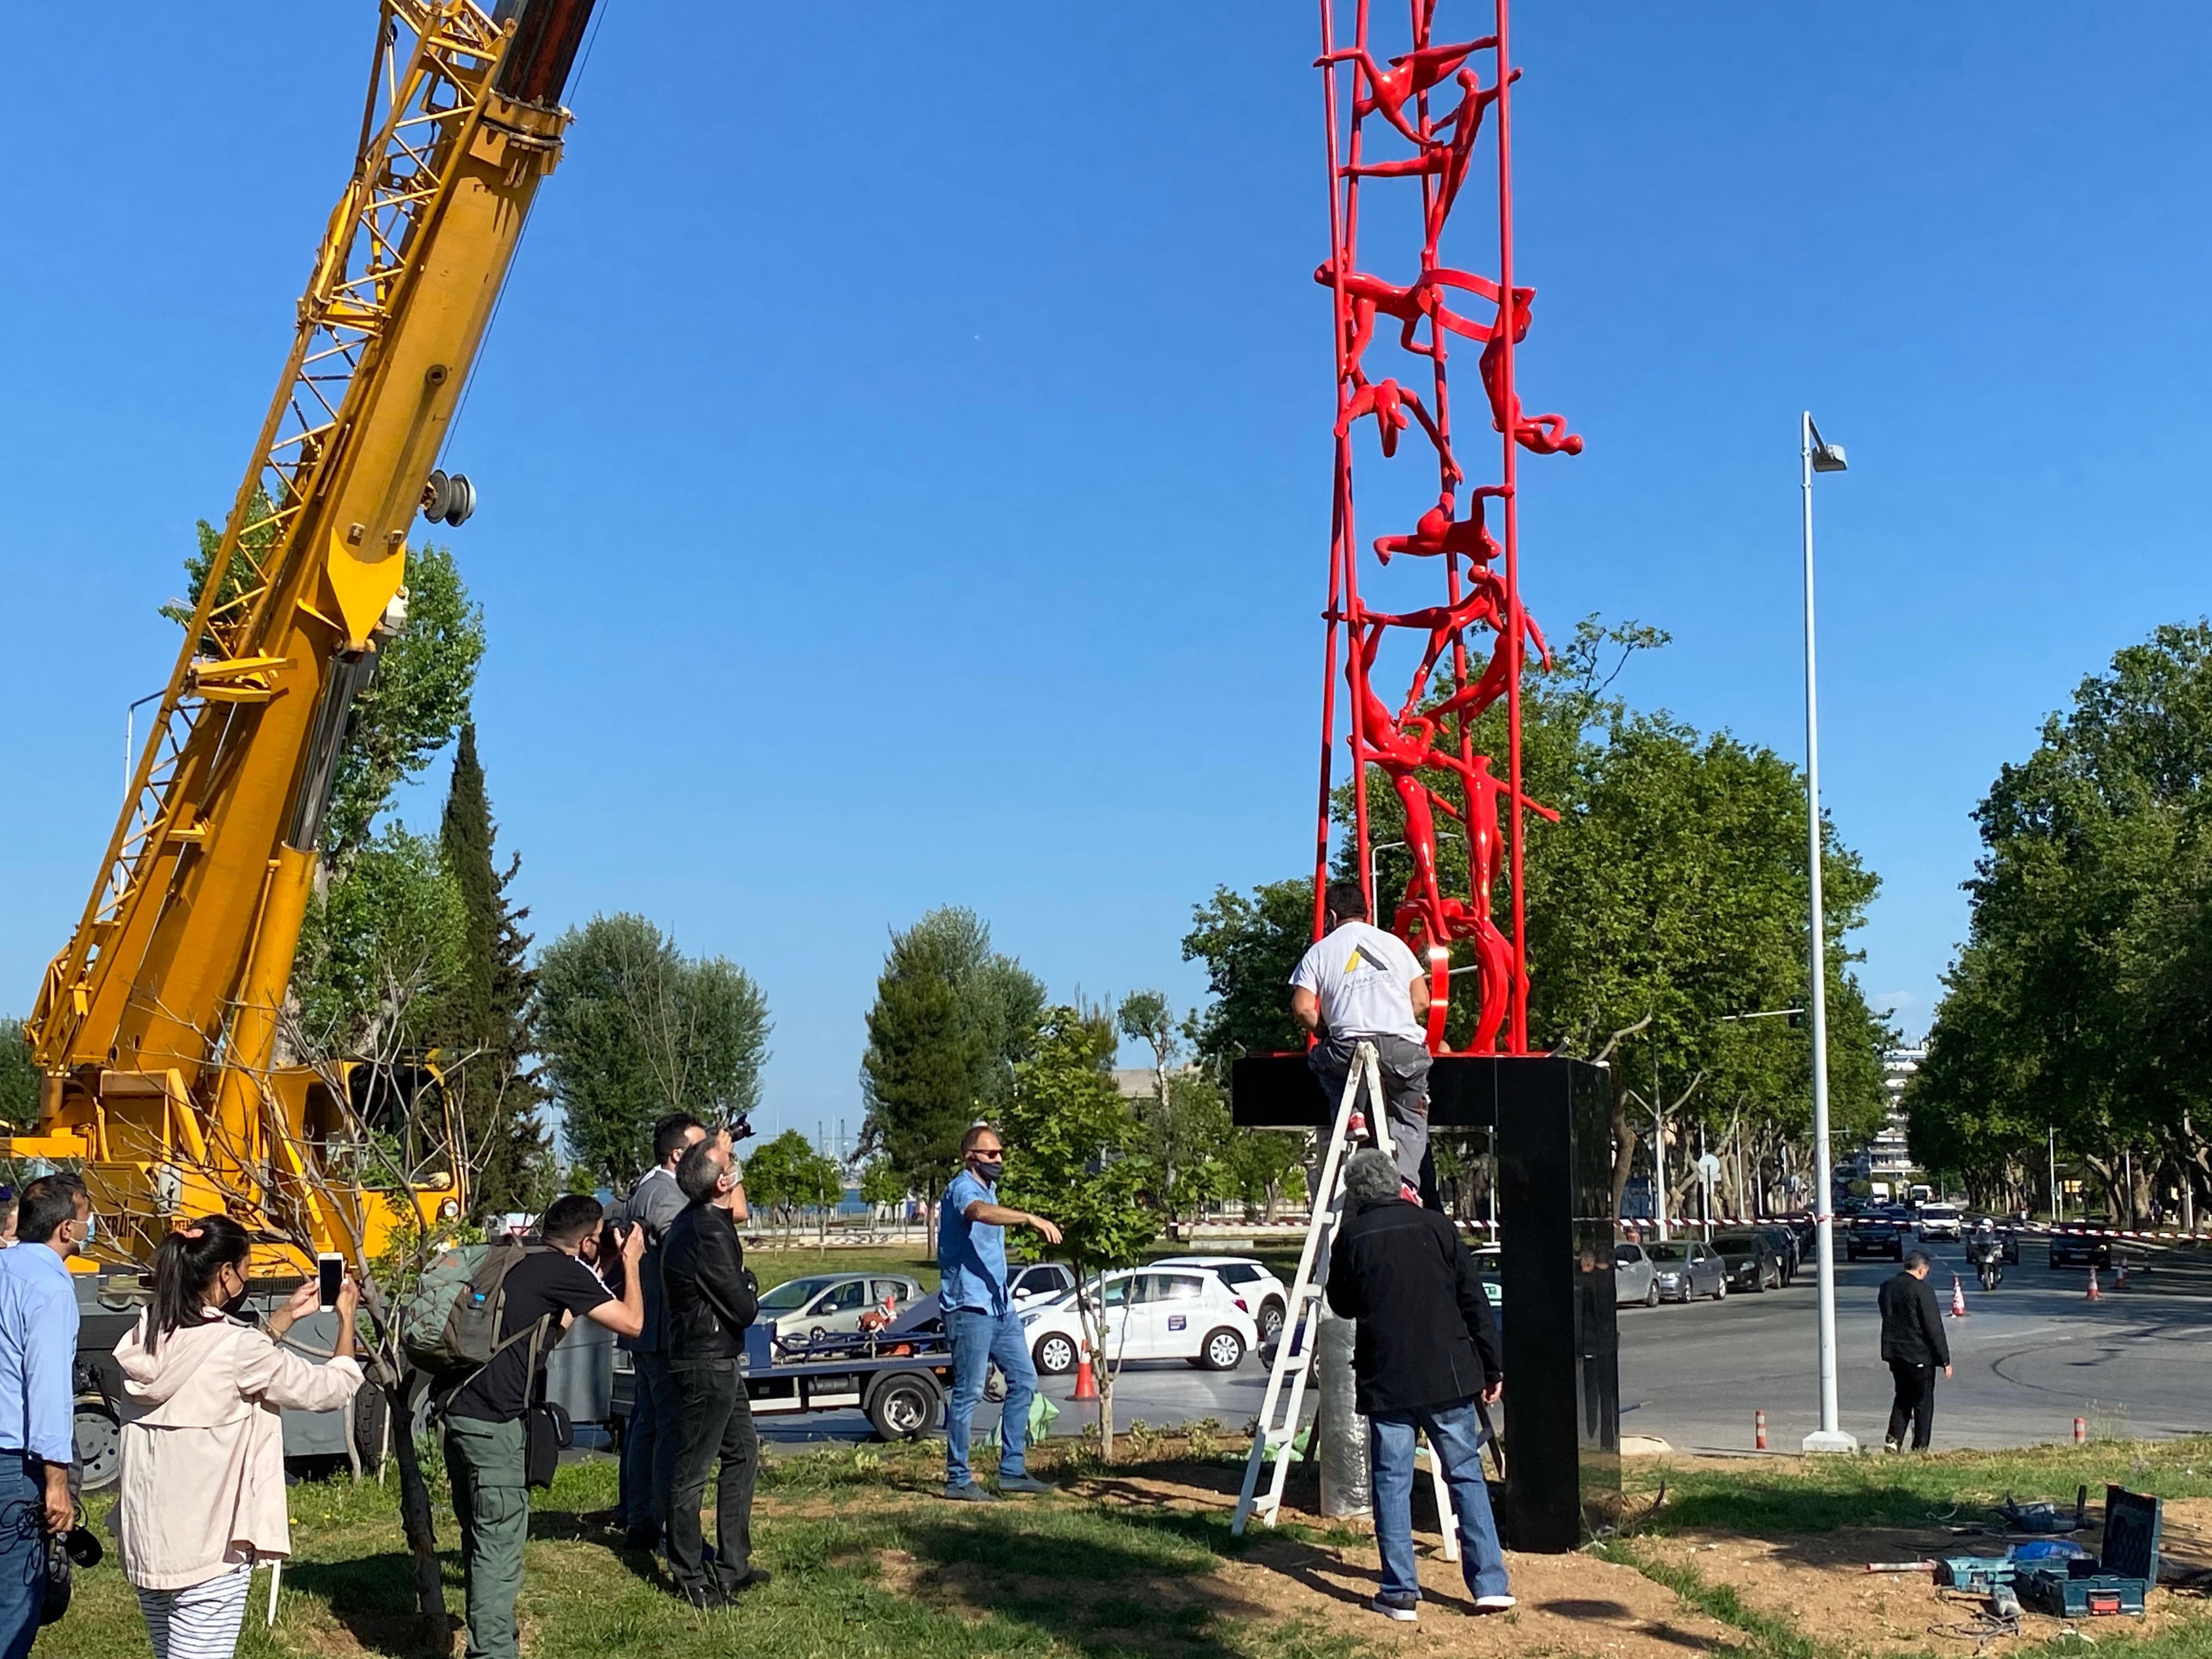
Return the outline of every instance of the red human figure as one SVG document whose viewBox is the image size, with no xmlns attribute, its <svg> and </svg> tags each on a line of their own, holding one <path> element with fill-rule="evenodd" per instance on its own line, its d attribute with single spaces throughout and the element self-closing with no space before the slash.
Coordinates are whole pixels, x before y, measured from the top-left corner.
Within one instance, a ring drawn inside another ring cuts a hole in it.
<svg viewBox="0 0 2212 1659">
<path fill-rule="evenodd" d="M 1463 93 L 1460 104 L 1436 127 L 1438 134 L 1449 128 L 1452 135 L 1448 141 L 1425 140 L 1419 156 L 1364 164 L 1345 169 L 1352 176 L 1395 177 L 1435 175 L 1439 182 L 1430 200 L 1425 223 L 1423 268 L 1435 266 L 1442 229 L 1466 178 L 1484 113 L 1500 94 L 1496 87 L 1483 90 L 1473 70 L 1462 70 L 1455 78 Z M 1510 79 L 1517 79 L 1520 72 L 1515 70 Z"/>
<path fill-rule="evenodd" d="M 1505 327 L 1510 320 L 1503 313 L 1492 330 L 1480 361 L 1480 373 L 1493 412 L 1493 429 L 1504 434 L 1510 426 L 1519 446 L 1538 454 L 1580 454 L 1584 446 L 1581 436 L 1567 432 L 1565 417 L 1553 413 L 1530 416 L 1522 414 L 1516 396 L 1513 410 L 1507 411 L 1503 381 Z M 1516 287 L 1510 308 L 1511 343 L 1516 346 L 1525 340 L 1530 326 L 1534 289 Z"/>
<path fill-rule="evenodd" d="M 1315 60 L 1315 68 L 1346 60 L 1355 62 L 1370 90 L 1365 97 L 1355 95 L 1353 112 L 1355 121 L 1370 113 L 1379 113 L 1402 134 L 1417 143 L 1429 142 L 1425 135 L 1406 121 L 1404 104 L 1449 77 L 1471 53 L 1496 45 L 1494 38 L 1486 38 L 1457 45 L 1426 46 L 1390 59 L 1391 69 L 1382 70 L 1363 45 L 1331 52 Z"/>
<path fill-rule="evenodd" d="M 1372 413 L 1376 418 L 1382 453 L 1387 459 L 1395 454 L 1398 434 L 1417 420 L 1438 452 L 1444 475 L 1455 482 L 1462 477 L 1445 437 L 1417 393 L 1390 379 L 1369 383 L 1362 374 L 1353 376 L 1355 391 L 1340 414 L 1335 434 L 1340 438 L 1347 434 L 1353 421 Z"/>
<path fill-rule="evenodd" d="M 1437 506 L 1423 514 L 1411 535 L 1376 538 L 1372 545 L 1380 562 L 1386 565 L 1398 553 L 1431 557 L 1449 553 L 1462 555 L 1475 563 L 1486 565 L 1502 556 L 1503 550 L 1484 526 L 1483 500 L 1504 493 L 1498 486 L 1483 486 L 1474 492 L 1473 511 L 1468 520 L 1454 521 L 1455 496 L 1447 489 Z"/>
<path fill-rule="evenodd" d="M 1465 822 L 1468 844 L 1473 914 L 1477 924 L 1479 979 L 1482 985 L 1481 1010 L 1472 1052 L 1492 1053 L 1497 1032 L 1515 989 L 1510 948 L 1492 919 L 1492 896 L 1498 867 L 1501 842 L 1498 807 L 1500 799 L 1510 792 L 1507 782 L 1490 774 L 1488 757 L 1479 757 L 1463 773 L 1468 787 L 1468 809 Z M 1520 803 L 1554 823 L 1559 813 L 1522 794 Z"/>
<path fill-rule="evenodd" d="M 1431 718 L 1438 721 L 1455 714 L 1473 720 L 1504 696 L 1512 669 L 1504 638 L 1500 637 L 1480 679 L 1460 690 L 1431 712 Z M 1534 648 L 1541 664 L 1547 671 L 1553 666 L 1547 646 L 1534 620 L 1523 611 L 1522 621 L 1528 641 Z M 1504 627 L 1501 617 L 1492 625 L 1502 635 Z"/>
</svg>

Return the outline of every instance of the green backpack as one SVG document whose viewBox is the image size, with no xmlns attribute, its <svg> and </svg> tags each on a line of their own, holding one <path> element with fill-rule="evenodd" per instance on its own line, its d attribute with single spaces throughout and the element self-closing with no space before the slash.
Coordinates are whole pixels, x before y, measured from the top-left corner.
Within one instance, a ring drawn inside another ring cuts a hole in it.
<svg viewBox="0 0 2212 1659">
<path fill-rule="evenodd" d="M 484 1244 L 458 1246 L 447 1251 L 428 1270 L 401 1320 L 401 1351 L 410 1364 L 438 1380 L 482 1370 L 500 1351 L 536 1334 L 543 1322 L 499 1341 L 507 1274 L 525 1260 L 547 1249 L 510 1238 Z"/>
</svg>

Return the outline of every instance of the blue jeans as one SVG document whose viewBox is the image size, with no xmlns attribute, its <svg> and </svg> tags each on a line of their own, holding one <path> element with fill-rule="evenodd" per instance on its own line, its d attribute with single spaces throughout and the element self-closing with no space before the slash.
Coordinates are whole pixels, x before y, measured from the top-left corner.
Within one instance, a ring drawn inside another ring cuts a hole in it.
<svg viewBox="0 0 2212 1659">
<path fill-rule="evenodd" d="M 633 1353 L 633 1406 L 623 1435 L 620 1474 L 624 1524 L 632 1528 L 666 1524 L 668 1498 L 673 1485 L 681 1407 L 673 1374 L 665 1352 Z"/>
<path fill-rule="evenodd" d="M 1417 1430 L 1426 1429 L 1432 1452 L 1441 1459 L 1459 1528 L 1462 1568 L 1470 1594 L 1477 1597 L 1509 1594 L 1507 1576 L 1481 1470 L 1482 1431 L 1473 1401 L 1446 1407 L 1370 1415 L 1376 1531 L 1382 1560 L 1382 1594 L 1419 1597 L 1419 1591 L 1412 1534 L 1411 1494 L 1414 1477 Z"/>
<path fill-rule="evenodd" d="M 42 1460 L 20 1454 L 0 1454 L 0 1659 L 25 1659 L 39 1632 L 45 1596 L 44 1523 L 45 1464 Z"/>
<path fill-rule="evenodd" d="M 1025 1442 L 1036 1377 L 1018 1314 L 1011 1308 L 996 1314 L 979 1310 L 951 1310 L 945 1316 L 952 1348 L 953 1383 L 947 1414 L 947 1485 L 962 1486 L 971 1482 L 969 1451 L 974 1414 L 983 1392 L 990 1363 L 995 1360 L 1006 1380 L 1007 1389 L 1000 1416 L 1002 1446 L 999 1471 L 1002 1477 L 1018 1477 L 1025 1474 Z"/>
</svg>

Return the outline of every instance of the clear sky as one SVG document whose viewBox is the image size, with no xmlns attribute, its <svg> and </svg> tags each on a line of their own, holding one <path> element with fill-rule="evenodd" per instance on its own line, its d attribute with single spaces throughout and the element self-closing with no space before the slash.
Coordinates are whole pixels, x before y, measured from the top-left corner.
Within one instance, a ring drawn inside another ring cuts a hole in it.
<svg viewBox="0 0 2212 1659">
<path fill-rule="evenodd" d="M 637 909 L 758 976 L 776 1018 L 765 1127 L 860 1125 L 856 1063 L 887 930 L 943 902 L 971 904 L 1058 995 L 1204 988 L 1177 947 L 1194 900 L 1297 871 L 1310 848 L 1329 445 L 1325 211 L 1313 9 L 1282 3 L 820 7 L 606 0 L 566 162 L 545 188 L 447 459 L 477 479 L 480 514 L 452 538 L 491 635 L 476 706 L 491 792 L 542 940 L 600 910 Z M 1626 685 L 1634 699 L 1802 756 L 1796 416 L 1808 404 L 1853 466 L 1820 486 L 1824 769 L 1836 822 L 1886 881 L 1863 944 L 1868 989 L 1917 1032 L 1963 927 L 1974 801 L 2080 678 L 2155 625 L 2206 610 L 2200 507 L 2208 431 L 2205 64 L 2212 11 L 2197 4 L 1803 7 L 1524 3 L 1517 26 L 1521 263 L 1541 293 L 1522 374 L 1529 407 L 1566 411 L 1589 451 L 1528 465 L 1525 591 L 1556 631 L 1590 611 L 1663 626 L 1674 641 Z M 281 28 L 241 11 L 124 1 L 17 37 L 0 61 L 8 258 L 0 262 L 6 776 L 0 1006 L 25 1007 L 81 905 L 119 797 L 124 708 L 167 673 L 180 557 L 237 487 L 317 236 L 348 167 L 374 7 L 363 0 L 287 8 Z M 433 826 L 444 764 L 404 811 Z"/>
</svg>

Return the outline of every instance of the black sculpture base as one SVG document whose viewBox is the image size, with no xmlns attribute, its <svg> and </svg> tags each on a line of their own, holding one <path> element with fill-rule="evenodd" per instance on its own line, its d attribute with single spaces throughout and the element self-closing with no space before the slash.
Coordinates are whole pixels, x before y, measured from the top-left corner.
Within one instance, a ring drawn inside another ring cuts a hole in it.
<svg viewBox="0 0 2212 1659">
<path fill-rule="evenodd" d="M 1611 1212 L 1611 1085 L 1604 1068 L 1564 1057 L 1437 1055 L 1430 1079 L 1431 1127 L 1489 1131 L 1498 1156 L 1507 1478 L 1500 1527 L 1509 1547 L 1535 1553 L 1566 1553 L 1619 1522 L 1620 1507 L 1618 1352 Z M 1232 1121 L 1240 1127 L 1327 1130 L 1336 1108 L 1300 1054 L 1252 1055 L 1235 1062 L 1231 1081 Z"/>
</svg>

